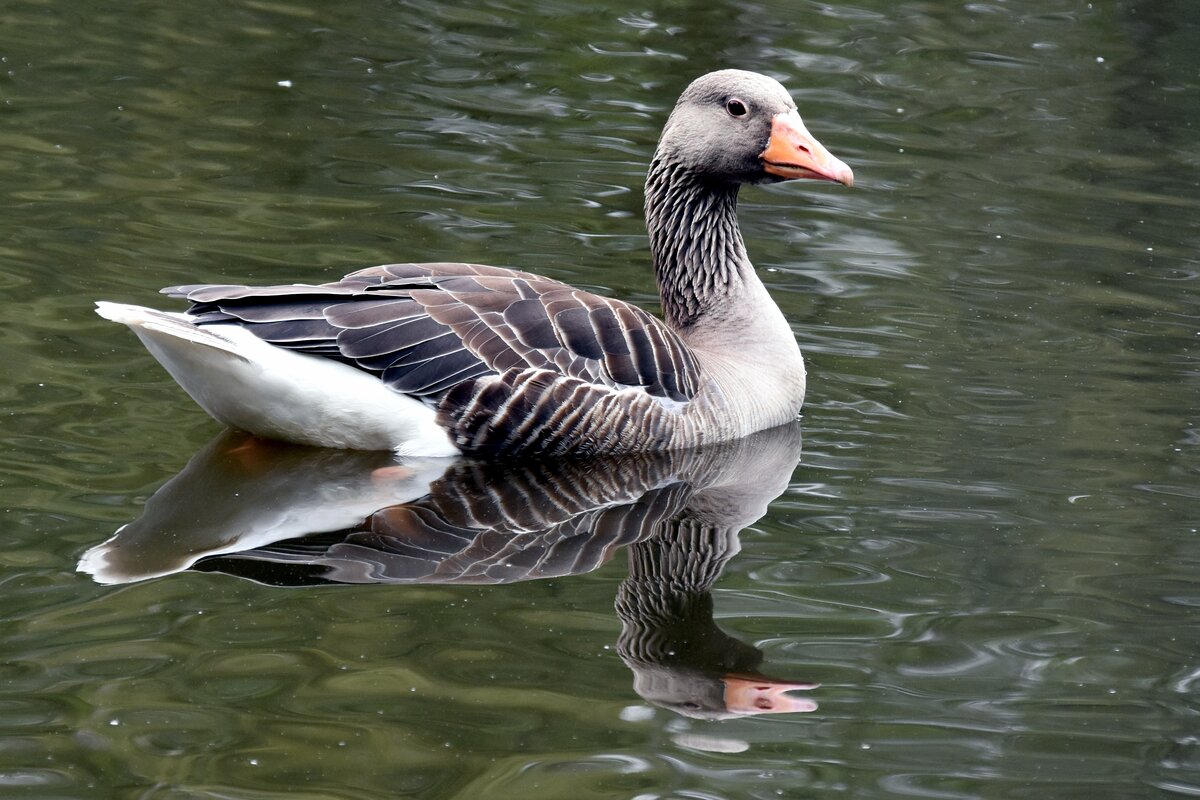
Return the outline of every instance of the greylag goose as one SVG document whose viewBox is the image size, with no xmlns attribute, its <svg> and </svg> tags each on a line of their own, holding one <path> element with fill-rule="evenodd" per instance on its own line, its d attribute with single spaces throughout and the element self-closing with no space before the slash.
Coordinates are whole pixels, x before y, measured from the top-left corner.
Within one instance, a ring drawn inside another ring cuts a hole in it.
<svg viewBox="0 0 1200 800">
<path fill-rule="evenodd" d="M 185 314 L 100 301 L 98 314 L 129 326 L 190 396 L 214 418 L 236 429 L 296 443 L 422 456 L 614 453 L 674 449 L 736 438 L 795 419 L 803 403 L 806 380 L 802 356 L 787 322 L 750 264 L 736 219 L 739 185 L 807 178 L 853 184 L 852 171 L 808 133 L 787 90 L 771 77 L 739 70 L 722 70 L 699 77 L 681 95 L 662 133 L 645 181 L 646 219 L 664 319 L 660 320 L 632 305 L 519 270 L 461 263 L 390 264 L 357 271 L 334 283 L 272 286 L 188 285 L 162 291 L 192 304 Z"/>
</svg>

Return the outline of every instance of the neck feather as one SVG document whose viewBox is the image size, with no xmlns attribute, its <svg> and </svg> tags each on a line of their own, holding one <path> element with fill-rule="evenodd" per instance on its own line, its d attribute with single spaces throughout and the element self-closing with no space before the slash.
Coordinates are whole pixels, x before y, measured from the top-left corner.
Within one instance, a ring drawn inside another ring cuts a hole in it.
<svg viewBox="0 0 1200 800">
<path fill-rule="evenodd" d="M 649 171 L 646 187 L 646 220 L 650 238 L 652 257 L 666 321 L 677 330 L 692 327 L 711 311 L 726 307 L 731 296 L 739 291 L 747 277 L 754 275 L 736 219 L 738 188 L 737 184 L 712 182 L 694 174 L 656 154 Z"/>
</svg>

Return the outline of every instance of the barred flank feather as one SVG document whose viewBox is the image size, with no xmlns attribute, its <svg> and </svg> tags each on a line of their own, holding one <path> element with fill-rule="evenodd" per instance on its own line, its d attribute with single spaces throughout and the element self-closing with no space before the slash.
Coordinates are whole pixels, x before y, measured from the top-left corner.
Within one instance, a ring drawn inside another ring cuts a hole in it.
<svg viewBox="0 0 1200 800">
<path fill-rule="evenodd" d="M 318 286 L 260 287 L 204 285 L 173 287 L 163 292 L 192 301 L 191 315 L 205 324 L 237 324 L 279 347 L 335 358 L 377 375 L 396 391 L 424 398 L 439 410 L 439 419 L 463 452 L 495 454 L 629 451 L 675 445 L 688 426 L 677 425 L 674 407 L 693 399 L 701 382 L 695 356 L 672 330 L 639 308 L 522 272 L 468 264 L 395 264 L 354 273 L 337 282 Z"/>
</svg>

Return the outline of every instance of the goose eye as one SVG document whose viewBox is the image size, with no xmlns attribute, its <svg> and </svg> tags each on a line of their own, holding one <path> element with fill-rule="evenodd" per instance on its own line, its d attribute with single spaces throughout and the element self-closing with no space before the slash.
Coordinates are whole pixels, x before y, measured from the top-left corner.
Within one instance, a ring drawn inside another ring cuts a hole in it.
<svg viewBox="0 0 1200 800">
<path fill-rule="evenodd" d="M 745 103 L 739 99 L 735 98 L 730 98 L 725 105 L 726 110 L 731 116 L 738 117 L 742 117 L 748 113 L 748 109 Z"/>
</svg>

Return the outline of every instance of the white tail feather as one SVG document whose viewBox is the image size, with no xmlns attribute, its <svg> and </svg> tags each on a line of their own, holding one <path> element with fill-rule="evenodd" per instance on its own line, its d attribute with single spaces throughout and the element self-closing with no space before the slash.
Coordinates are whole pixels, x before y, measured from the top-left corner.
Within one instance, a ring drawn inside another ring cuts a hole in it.
<svg viewBox="0 0 1200 800">
<path fill-rule="evenodd" d="M 210 415 L 229 426 L 271 438 L 319 446 L 371 450 L 391 449 L 407 455 L 448 456 L 460 452 L 436 421 L 435 411 L 417 399 L 395 392 L 369 373 L 336 361 L 286 350 L 268 343 L 236 324 L 197 326 L 190 316 L 125 304 L 97 302 L 98 315 L 128 326 L 179 384 Z"/>
<path fill-rule="evenodd" d="M 161 334 L 197 344 L 215 348 L 243 358 L 238 352 L 236 344 L 229 339 L 221 336 L 212 329 L 197 326 L 186 314 L 170 313 L 133 305 L 115 303 L 106 301 L 97 301 L 95 310 L 98 315 L 106 319 L 126 325 L 136 332 L 143 330 L 150 334 Z"/>
</svg>

